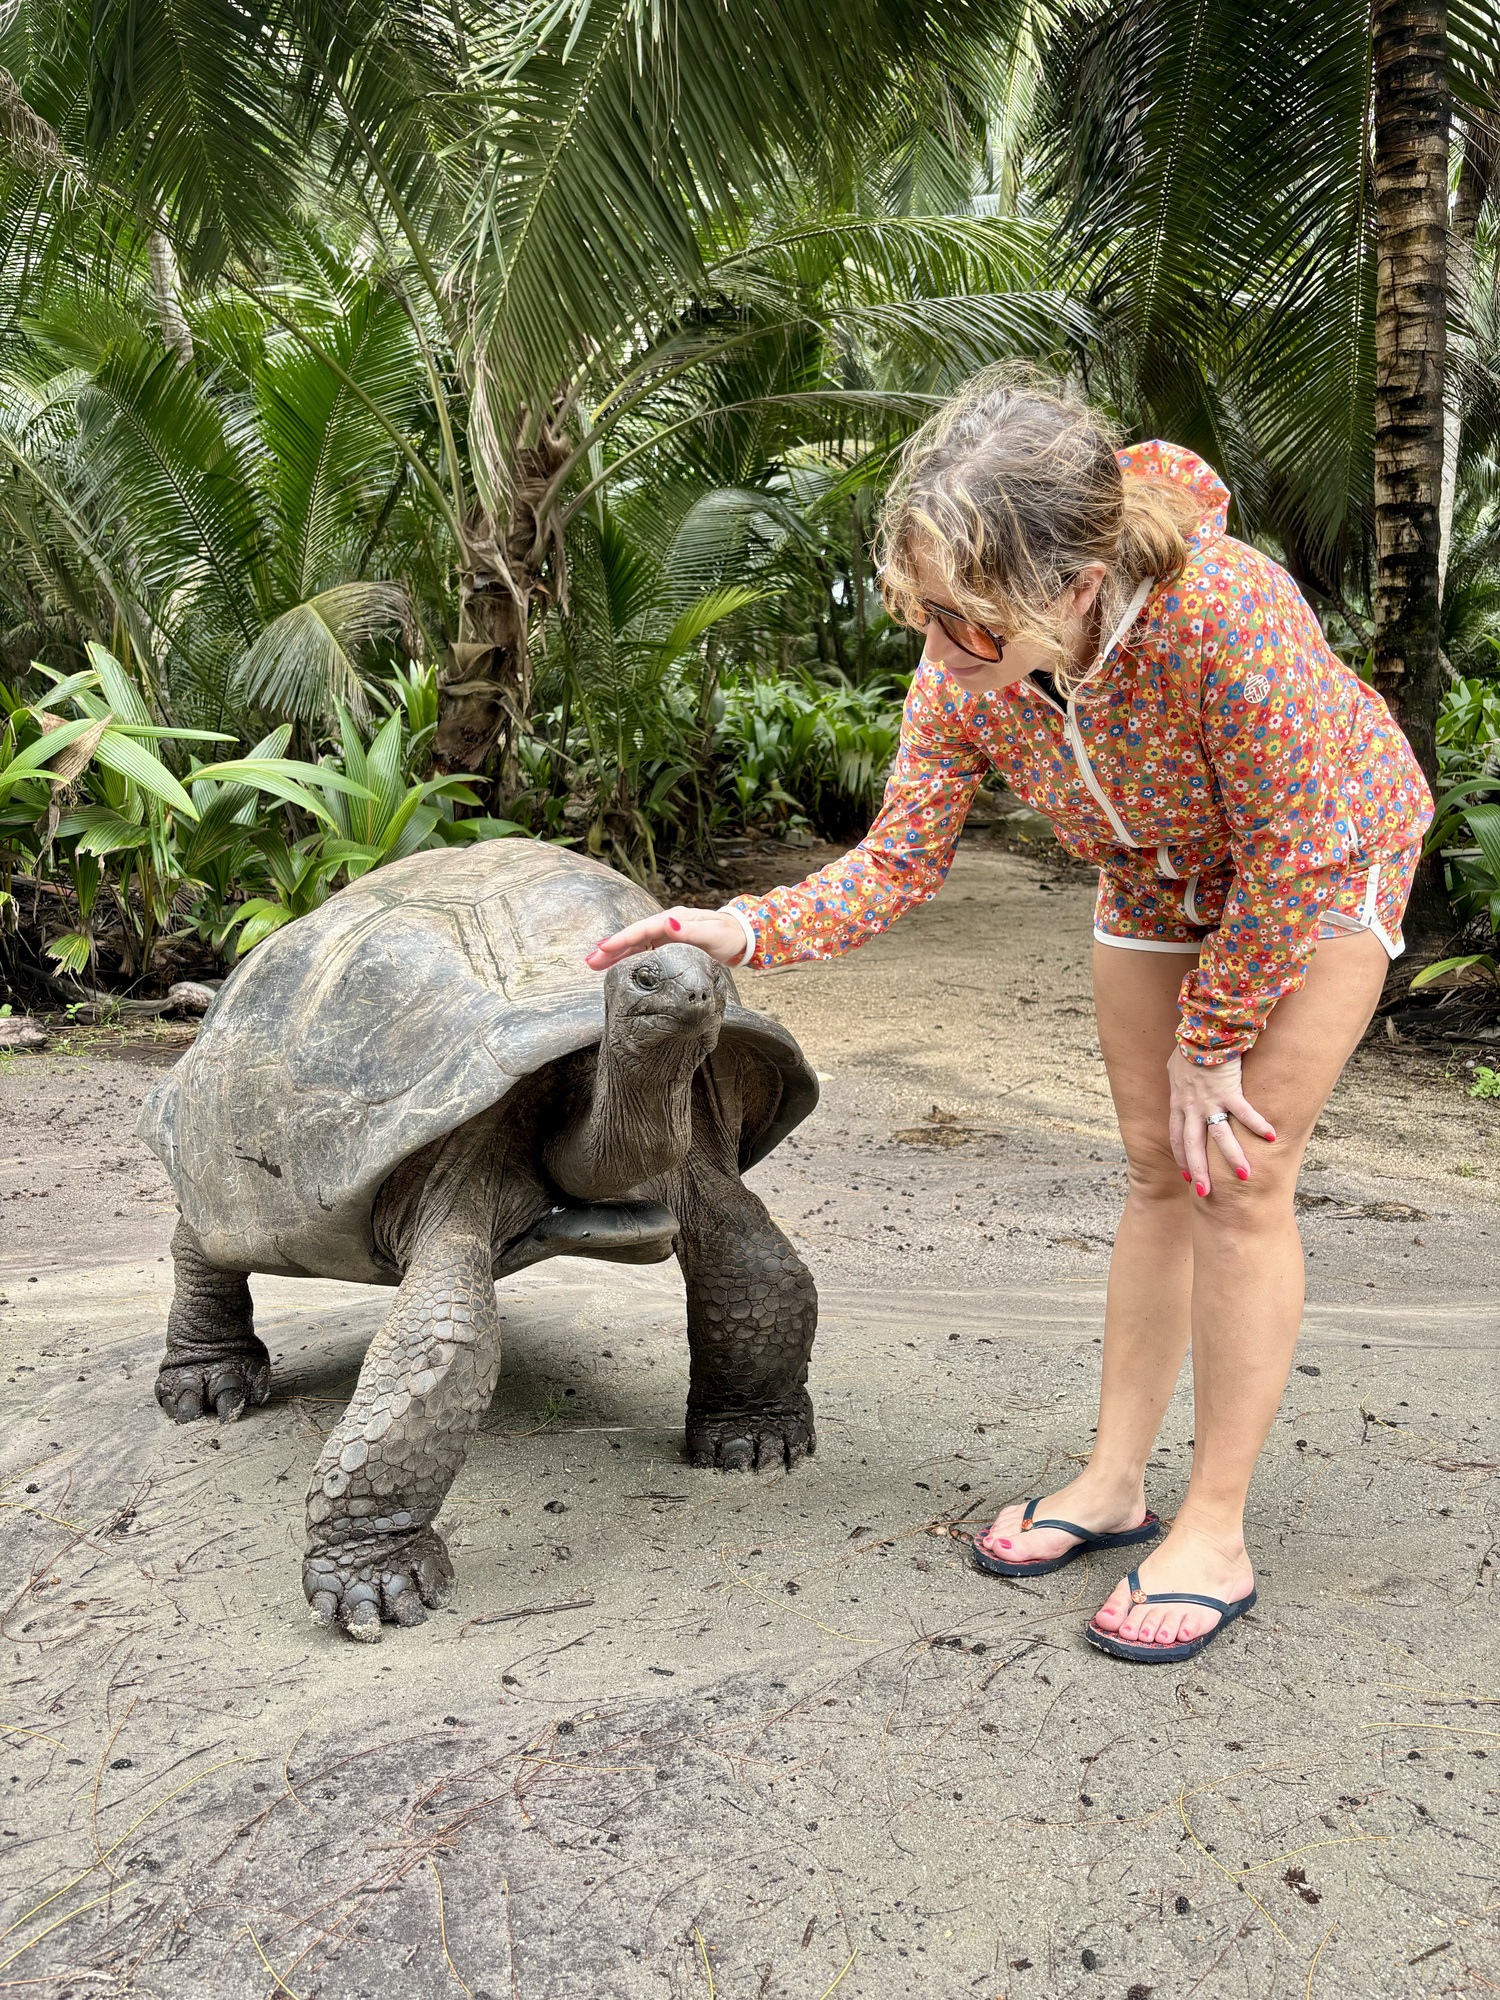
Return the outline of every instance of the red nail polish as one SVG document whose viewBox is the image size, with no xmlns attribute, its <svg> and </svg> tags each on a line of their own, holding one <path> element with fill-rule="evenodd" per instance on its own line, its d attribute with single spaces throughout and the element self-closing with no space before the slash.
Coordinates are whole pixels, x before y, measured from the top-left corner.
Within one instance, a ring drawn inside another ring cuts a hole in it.
<svg viewBox="0 0 1500 2000">
<path fill-rule="evenodd" d="M 1186 1170 L 1182 1170 L 1182 1179 L 1186 1182 L 1191 1182 L 1192 1177 L 1190 1172 Z"/>
<path fill-rule="evenodd" d="M 1246 1181 L 1250 1178 L 1249 1171 L 1247 1168 L 1237 1166 L 1234 1170 L 1236 1175 L 1239 1180 Z"/>
<path fill-rule="evenodd" d="M 681 931 L 682 927 L 679 921 L 674 918 L 669 917 L 668 921 L 670 929 L 675 932 Z"/>
<path fill-rule="evenodd" d="M 1266 1143 L 1274 1143 L 1277 1135 L 1272 1131 L 1263 1135 Z"/>
<path fill-rule="evenodd" d="M 1012 1544 L 1007 1539 L 999 1539 L 996 1544 L 999 1547 L 1008 1549 Z"/>
<path fill-rule="evenodd" d="M 1207 1187 L 1201 1183 L 1195 1183 L 1195 1193 L 1201 1197 L 1205 1197 L 1208 1191 Z"/>
</svg>

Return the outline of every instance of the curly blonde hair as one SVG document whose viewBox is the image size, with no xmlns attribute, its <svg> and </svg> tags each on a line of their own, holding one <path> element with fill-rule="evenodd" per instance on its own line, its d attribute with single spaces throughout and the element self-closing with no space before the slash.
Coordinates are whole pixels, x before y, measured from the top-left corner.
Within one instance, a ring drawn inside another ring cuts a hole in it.
<svg viewBox="0 0 1500 2000">
<path fill-rule="evenodd" d="M 963 617 L 1043 647 L 1058 686 L 1071 692 L 1090 677 L 1076 666 L 1056 601 L 1085 564 L 1102 562 L 1107 572 L 1098 599 L 1100 631 L 1111 632 L 1143 577 L 1171 577 L 1187 560 L 1186 535 L 1201 516 L 1201 505 L 1176 485 L 1121 475 L 1115 430 L 1097 411 L 1051 391 L 1032 372 L 1000 367 L 977 375 L 909 440 L 884 505 L 877 544 L 882 596 L 893 617 L 915 627 L 927 623 L 917 579 L 940 579 L 944 601 Z"/>
</svg>

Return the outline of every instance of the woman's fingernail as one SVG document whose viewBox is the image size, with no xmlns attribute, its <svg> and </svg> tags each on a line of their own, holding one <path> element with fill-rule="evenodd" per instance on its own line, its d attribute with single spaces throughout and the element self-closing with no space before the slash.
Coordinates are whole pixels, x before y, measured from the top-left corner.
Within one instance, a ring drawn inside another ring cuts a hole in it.
<svg viewBox="0 0 1500 2000">
<path fill-rule="evenodd" d="M 1242 1181 L 1247 1181 L 1250 1177 L 1248 1168 L 1236 1166 L 1234 1170 L 1238 1179 Z"/>
<path fill-rule="evenodd" d="M 1271 1143 L 1275 1142 L 1277 1136 L 1273 1130 L 1263 1135 L 1266 1143 Z"/>
<path fill-rule="evenodd" d="M 669 928 L 675 932 L 680 932 L 682 928 L 681 924 L 676 918 L 668 917 Z"/>
<path fill-rule="evenodd" d="M 1184 1182 L 1191 1182 L 1192 1177 L 1190 1172 L 1186 1170 L 1183 1170 L 1182 1175 Z"/>
<path fill-rule="evenodd" d="M 1206 1197 L 1208 1190 L 1204 1183 L 1194 1183 L 1195 1193 L 1200 1197 Z"/>
</svg>

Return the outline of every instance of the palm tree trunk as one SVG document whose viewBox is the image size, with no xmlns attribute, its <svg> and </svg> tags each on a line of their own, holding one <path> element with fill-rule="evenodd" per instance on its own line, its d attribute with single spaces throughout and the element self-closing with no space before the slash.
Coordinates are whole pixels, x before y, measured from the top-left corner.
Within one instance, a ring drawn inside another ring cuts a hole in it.
<svg viewBox="0 0 1500 2000">
<path fill-rule="evenodd" d="M 194 358 L 194 346 L 191 332 L 183 311 L 179 268 L 171 243 L 160 230 L 153 230 L 148 239 L 148 262 L 159 323 L 164 342 L 176 354 L 179 367 L 191 366 Z"/>
<path fill-rule="evenodd" d="M 1374 172 L 1377 261 L 1375 453 L 1374 674 L 1431 782 L 1436 778 L 1436 721 L 1444 680 L 1440 622 L 1441 504 L 1445 428 L 1446 278 L 1450 101 L 1445 0 L 1373 0 Z M 1414 895 L 1412 917 L 1418 931 L 1451 924 L 1435 869 L 1427 869 Z"/>
<path fill-rule="evenodd" d="M 548 423 L 535 443 L 516 450 L 510 470 L 510 504 L 503 542 L 490 518 L 478 509 L 465 524 L 465 552 L 460 574 L 460 631 L 438 680 L 438 719 L 430 760 L 431 770 L 442 775 L 469 773 L 492 780 L 495 806 L 514 798 L 520 783 L 519 747 L 530 718 L 529 620 L 535 600 L 549 596 L 561 599 L 565 593 L 562 535 L 554 510 L 541 517 L 545 496 L 569 452 L 565 439 Z M 550 587 L 542 578 L 550 564 Z"/>
</svg>

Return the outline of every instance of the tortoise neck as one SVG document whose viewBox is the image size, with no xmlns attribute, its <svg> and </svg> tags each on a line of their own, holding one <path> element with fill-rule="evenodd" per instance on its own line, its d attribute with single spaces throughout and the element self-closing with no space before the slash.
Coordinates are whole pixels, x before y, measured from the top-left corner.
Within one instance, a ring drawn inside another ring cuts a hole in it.
<svg viewBox="0 0 1500 2000">
<path fill-rule="evenodd" d="M 606 1037 L 597 1050 L 588 1102 L 544 1148 L 544 1161 L 553 1179 L 568 1193 L 587 1201 L 619 1196 L 681 1166 L 692 1140 L 692 1081 L 713 1044 L 705 1035 L 666 1036 L 646 1047 Z"/>
</svg>

